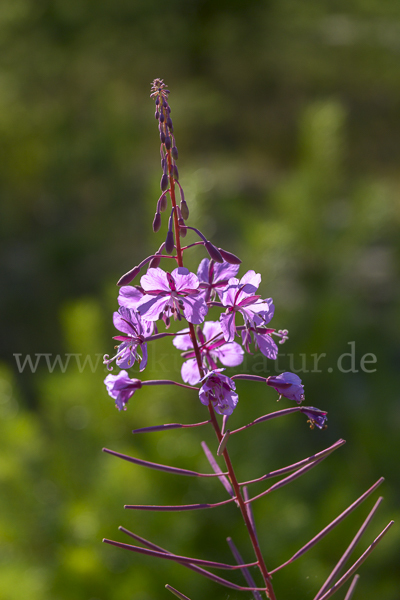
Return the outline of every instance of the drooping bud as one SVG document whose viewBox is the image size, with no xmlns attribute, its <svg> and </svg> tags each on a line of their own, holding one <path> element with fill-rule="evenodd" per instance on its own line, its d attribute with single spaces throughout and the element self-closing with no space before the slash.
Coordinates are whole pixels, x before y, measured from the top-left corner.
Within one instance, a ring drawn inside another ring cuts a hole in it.
<svg viewBox="0 0 400 600">
<path fill-rule="evenodd" d="M 164 173 L 163 173 L 160 184 L 161 189 L 163 192 L 167 190 L 168 188 L 169 181 L 168 180 L 168 175 Z"/>
<path fill-rule="evenodd" d="M 164 212 L 166 209 L 168 205 L 168 202 L 166 194 L 165 193 L 160 197 L 159 202 L 159 208 L 160 212 Z"/>
<path fill-rule="evenodd" d="M 166 149 L 169 150 L 171 147 L 171 139 L 169 135 L 167 135 L 166 137 L 165 135 L 165 139 L 164 141 Z"/>
<path fill-rule="evenodd" d="M 242 261 L 235 255 L 220 248 L 218 250 L 225 261 L 231 264 L 241 264 Z"/>
<path fill-rule="evenodd" d="M 173 231 L 171 230 L 167 232 L 167 235 L 165 243 L 165 250 L 167 254 L 172 254 L 173 251 L 175 246 L 174 239 Z"/>
<path fill-rule="evenodd" d="M 122 286 L 127 285 L 138 275 L 140 271 L 140 267 L 136 266 L 135 267 L 122 276 L 117 283 L 118 286 Z"/>
<path fill-rule="evenodd" d="M 161 143 L 165 143 L 165 134 L 161 129 L 160 133 L 160 137 Z"/>
<path fill-rule="evenodd" d="M 158 120 L 159 118 L 159 112 L 157 109 L 155 112 L 155 119 Z"/>
<path fill-rule="evenodd" d="M 161 261 L 161 258 L 158 256 L 154 256 L 151 260 L 149 264 L 149 268 L 157 268 L 159 265 Z"/>
<path fill-rule="evenodd" d="M 162 109 L 161 108 L 160 114 L 160 118 L 159 116 L 160 123 L 163 123 L 165 119 L 164 113 Z"/>
<path fill-rule="evenodd" d="M 168 230 L 166 239 L 165 244 L 165 250 L 167 254 L 171 254 L 173 252 L 175 244 L 174 242 L 173 227 L 173 218 L 174 208 L 173 208 L 170 215 L 168 225 Z"/>
<path fill-rule="evenodd" d="M 180 180 L 179 179 L 179 173 L 177 168 L 176 165 L 173 165 L 173 176 L 176 181 Z"/>
<path fill-rule="evenodd" d="M 186 220 L 188 219 L 189 215 L 189 211 L 188 206 L 184 198 L 181 200 L 180 207 L 183 219 Z"/>
<path fill-rule="evenodd" d="M 159 212 L 156 212 L 155 215 L 152 226 L 154 232 L 158 232 L 161 226 L 161 216 Z"/>
<path fill-rule="evenodd" d="M 176 146 L 174 144 L 171 149 L 171 154 L 175 161 L 176 160 L 178 159 L 178 151 Z"/>
<path fill-rule="evenodd" d="M 166 122 L 167 125 L 171 132 L 173 132 L 173 124 L 171 119 L 168 115 Z"/>
<path fill-rule="evenodd" d="M 218 263 L 222 263 L 225 261 L 224 260 L 219 251 L 210 241 L 206 241 L 204 245 L 208 253 L 213 260 Z"/>
<path fill-rule="evenodd" d="M 159 96 L 157 96 L 155 101 L 155 105 L 158 106 L 159 104 L 160 99 Z"/>
</svg>

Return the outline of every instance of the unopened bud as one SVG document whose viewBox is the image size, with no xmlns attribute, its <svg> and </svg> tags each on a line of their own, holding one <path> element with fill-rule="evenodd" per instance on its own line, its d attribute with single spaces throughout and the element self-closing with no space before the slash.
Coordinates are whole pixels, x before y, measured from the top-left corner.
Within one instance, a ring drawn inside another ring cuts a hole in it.
<svg viewBox="0 0 400 600">
<path fill-rule="evenodd" d="M 179 228 L 179 234 L 181 238 L 182 238 L 186 237 L 187 233 L 187 229 L 183 220 L 183 218 L 179 223 L 180 227 Z"/>
<path fill-rule="evenodd" d="M 235 255 L 220 248 L 219 247 L 219 251 L 221 255 L 225 261 L 231 264 L 241 264 L 242 261 Z"/>
<path fill-rule="evenodd" d="M 171 147 L 171 139 L 169 135 L 165 136 L 165 146 L 168 151 Z"/>
<path fill-rule="evenodd" d="M 167 196 L 164 194 L 160 197 L 159 202 L 159 208 L 160 212 L 164 212 L 166 210 L 168 203 Z"/>
<path fill-rule="evenodd" d="M 174 146 L 176 145 L 172 146 L 171 150 L 171 154 L 174 160 L 177 160 L 178 158 L 178 151 L 176 146 Z"/>
<path fill-rule="evenodd" d="M 155 113 L 155 117 L 158 121 L 159 117 L 159 112 L 157 109 Z"/>
<path fill-rule="evenodd" d="M 158 232 L 161 226 L 161 216 L 159 212 L 156 212 L 155 215 L 152 226 L 154 232 Z"/>
<path fill-rule="evenodd" d="M 185 200 L 183 199 L 182 198 L 180 205 L 180 207 L 183 219 L 186 220 L 188 219 L 189 215 L 189 211 L 188 206 Z"/>
<path fill-rule="evenodd" d="M 179 179 L 179 173 L 177 168 L 175 164 L 173 167 L 173 176 L 176 181 L 180 180 Z"/>
<path fill-rule="evenodd" d="M 159 104 L 160 99 L 158 95 L 155 101 L 156 106 L 160 105 Z"/>
<path fill-rule="evenodd" d="M 122 276 L 117 283 L 118 286 L 128 285 L 139 273 L 140 271 L 140 267 L 136 266 L 135 267 Z"/>
<path fill-rule="evenodd" d="M 169 183 L 167 174 L 164 173 L 162 176 L 161 180 L 160 185 L 162 191 L 166 191 L 168 187 L 168 183 Z"/>
<path fill-rule="evenodd" d="M 173 251 L 175 246 L 174 241 L 174 237 L 172 229 L 167 232 L 167 235 L 165 243 L 165 250 L 167 254 L 172 254 Z"/>
<path fill-rule="evenodd" d="M 161 109 L 160 114 L 160 118 L 159 116 L 160 123 L 163 123 L 165 120 L 164 112 Z"/>
<path fill-rule="evenodd" d="M 225 261 L 224 260 L 219 251 L 210 241 L 206 241 L 204 245 L 211 258 L 216 262 L 218 263 L 222 263 Z"/>
<path fill-rule="evenodd" d="M 159 265 L 161 261 L 161 258 L 158 256 L 154 256 L 151 260 L 149 264 L 149 268 L 157 268 Z"/>
<path fill-rule="evenodd" d="M 168 115 L 166 122 L 167 125 L 171 132 L 173 132 L 173 124 L 171 119 Z"/>
<path fill-rule="evenodd" d="M 165 141 L 165 133 L 162 131 L 160 131 L 160 139 L 161 143 L 164 143 Z"/>
</svg>

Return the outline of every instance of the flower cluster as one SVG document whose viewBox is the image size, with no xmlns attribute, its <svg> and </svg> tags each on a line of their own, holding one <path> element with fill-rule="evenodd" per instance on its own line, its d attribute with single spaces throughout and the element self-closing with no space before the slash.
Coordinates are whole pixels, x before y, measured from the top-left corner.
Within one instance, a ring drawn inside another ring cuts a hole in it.
<svg viewBox="0 0 400 600">
<path fill-rule="evenodd" d="M 241 261 L 237 256 L 212 244 L 199 230 L 184 224 L 190 213 L 178 177 L 176 162 L 178 155 L 168 99 L 169 91 L 161 78 L 153 82 L 151 94 L 156 106 L 155 116 L 159 127 L 162 174 L 161 191 L 152 228 L 157 233 L 161 227 L 161 212 L 167 210 L 169 197 L 172 203 L 165 241 L 153 254 L 120 278 L 119 311 L 114 314 L 114 325 L 123 335 L 114 336 L 120 343 L 114 356 L 104 355 L 104 362 L 111 371 L 113 362 L 122 369 L 123 376 L 109 375 L 105 381 L 108 392 L 121 410 L 138 387 L 132 387 L 127 371 L 138 361 L 140 372 L 146 368 L 148 354 L 147 345 L 166 335 L 173 335 L 173 345 L 182 352 L 182 380 L 191 386 L 202 383 L 199 393 L 200 402 L 214 408 L 218 414 L 230 415 L 238 401 L 234 382 L 226 375 L 221 375 L 219 366 L 236 367 L 242 363 L 245 352 L 250 353 L 253 347 L 271 360 L 277 359 L 278 349 L 274 336 L 281 344 L 287 339 L 288 331 L 269 328 L 275 309 L 272 298 L 264 298 L 257 292 L 261 282 L 261 275 L 250 269 L 239 279 L 238 274 Z M 304 399 L 303 387 L 297 375 L 285 373 L 277 377 L 269 377 L 266 382 L 278 391 L 279 395 L 300 402 Z M 201 259 L 196 275 L 183 266 L 183 255 L 186 250 L 197 245 L 203 246 L 210 257 Z M 172 320 L 186 322 L 189 326 L 173 334 L 159 333 L 158 322 L 163 322 L 167 330 Z M 201 240 L 182 248 L 181 240 L 192 229 Z M 159 266 L 162 259 L 176 260 L 177 266 L 172 271 L 164 270 Z M 218 320 L 206 320 L 210 307 L 217 307 L 222 311 Z M 147 272 L 142 274 L 139 285 L 129 285 L 139 274 L 147 264 Z M 176 202 L 175 189 L 180 191 L 180 206 Z"/>
</svg>

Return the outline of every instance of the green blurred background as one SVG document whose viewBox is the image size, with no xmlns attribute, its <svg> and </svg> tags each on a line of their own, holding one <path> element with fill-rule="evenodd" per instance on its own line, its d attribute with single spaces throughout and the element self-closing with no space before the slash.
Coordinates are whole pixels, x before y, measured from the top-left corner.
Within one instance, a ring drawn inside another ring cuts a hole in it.
<svg viewBox="0 0 400 600">
<path fill-rule="evenodd" d="M 119 524 L 177 553 L 231 562 L 225 538 L 231 535 L 247 561 L 254 560 L 236 509 L 168 515 L 124 512 L 123 503 L 173 503 L 222 500 L 226 497 L 216 482 L 195 481 L 144 470 L 102 453 L 102 446 L 158 462 L 208 470 L 199 445 L 203 438 L 215 449 L 212 431 L 174 432 L 132 437 L 131 428 L 166 422 L 193 422 L 205 418 L 204 407 L 183 391 L 158 388 L 137 392 L 126 413 L 119 414 L 104 389 L 101 355 L 113 351 L 111 314 L 116 308 L 117 278 L 160 245 L 166 232 L 151 233 L 160 176 L 158 134 L 149 93 L 151 79 L 162 76 L 168 84 L 179 156 L 179 171 L 191 213 L 190 224 L 203 230 L 213 242 L 242 256 L 241 275 L 250 267 L 262 273 L 262 295 L 274 297 L 276 309 L 273 326 L 290 330 L 290 339 L 281 349 L 279 371 L 302 367 L 307 404 L 329 410 L 329 429 L 311 432 L 299 414 L 256 427 L 231 442 L 231 450 L 241 481 L 301 459 L 344 437 L 349 443 L 303 478 L 253 505 L 261 544 L 269 568 L 282 563 L 382 475 L 385 501 L 354 557 L 358 556 L 391 518 L 399 517 L 399 453 L 400 411 L 398 386 L 399 268 L 400 6 L 395 0 L 326 1 L 252 0 L 2 0 L 0 8 L 1 279 L 0 450 L 0 595 L 3 600 L 153 600 L 173 597 L 162 587 L 168 582 L 195 600 L 251 598 L 214 585 L 185 569 L 100 544 L 102 536 L 129 542 L 117 529 Z M 278 600 L 311 599 L 378 497 L 377 493 L 326 539 L 274 579 Z M 398 562 L 400 534 L 396 525 L 362 568 L 356 599 L 398 600 L 400 585 Z M 232 419 L 232 428 L 275 408 L 276 393 L 239 382 L 240 402 Z M 163 339 L 151 353 L 146 378 L 179 376 L 179 354 Z M 356 373 L 337 369 L 337 358 L 350 349 L 354 341 Z M 19 369 L 13 354 L 36 361 L 38 353 L 49 354 L 50 371 L 43 356 L 35 369 Z M 65 364 L 66 353 L 90 356 L 93 363 L 53 365 L 57 354 Z M 377 357 L 371 374 L 360 369 L 360 359 L 369 352 Z M 195 271 L 202 254 L 194 249 L 185 264 Z M 259 357 L 248 358 L 245 367 L 260 373 Z M 313 374 L 314 353 L 327 353 Z"/>
</svg>

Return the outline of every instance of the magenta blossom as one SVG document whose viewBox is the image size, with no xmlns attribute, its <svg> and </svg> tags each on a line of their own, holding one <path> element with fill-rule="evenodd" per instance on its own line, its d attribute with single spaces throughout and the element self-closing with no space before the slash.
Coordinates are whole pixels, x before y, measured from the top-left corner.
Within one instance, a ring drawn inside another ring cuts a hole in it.
<svg viewBox="0 0 400 600">
<path fill-rule="evenodd" d="M 116 328 L 128 335 L 116 336 L 113 338 L 123 343 L 118 346 L 117 354 L 110 359 L 108 355 L 104 355 L 103 363 L 106 364 L 108 369 L 112 370 L 110 363 L 115 360 L 117 365 L 123 369 L 130 368 L 137 360 L 140 364 L 140 371 L 144 370 L 147 364 L 147 350 L 146 337 L 152 334 L 154 327 L 153 323 L 149 321 L 145 322 L 135 310 L 131 310 L 121 305 L 119 312 L 114 312 L 113 317 L 113 321 Z M 138 351 L 139 347 L 141 350 L 141 357 Z"/>
<path fill-rule="evenodd" d="M 304 387 L 301 382 L 301 379 L 297 375 L 290 372 L 286 372 L 276 376 L 271 376 L 266 379 L 266 384 L 274 388 L 281 396 L 283 396 L 300 404 L 305 398 L 304 391 Z"/>
<path fill-rule="evenodd" d="M 203 369 L 207 371 L 218 368 L 216 362 L 218 359 L 224 366 L 231 367 L 236 366 L 242 363 L 244 351 L 238 343 L 234 342 L 226 343 L 222 334 L 222 330 L 219 322 L 206 321 L 203 326 L 202 330 L 197 327 L 197 331 L 199 342 L 199 348 L 202 360 Z M 189 332 L 189 329 L 185 329 L 173 339 L 174 346 L 179 349 L 185 351 L 182 356 L 187 359 L 182 366 L 181 373 L 183 381 L 191 385 L 197 384 L 201 379 L 192 341 L 189 333 L 181 334 L 184 332 Z"/>
<path fill-rule="evenodd" d="M 252 338 L 254 338 L 255 347 L 259 349 L 263 354 L 269 358 L 274 360 L 277 358 L 278 348 L 271 336 L 278 336 L 280 345 L 288 339 L 288 330 L 281 330 L 277 331 L 274 329 L 262 327 L 264 320 L 257 315 L 254 315 L 253 320 L 253 325 L 248 324 L 241 330 L 242 342 L 247 352 L 250 352 L 250 345 L 252 342 Z"/>
<path fill-rule="evenodd" d="M 106 386 L 108 394 L 114 399 L 116 405 L 119 410 L 126 410 L 126 405 L 130 397 L 134 394 L 136 390 L 142 388 L 142 382 L 138 379 L 130 379 L 126 371 L 122 370 L 118 375 L 114 375 L 110 374 L 105 378 L 104 382 Z"/>
<path fill-rule="evenodd" d="M 260 296 L 255 294 L 261 281 L 261 275 L 251 270 L 244 275 L 240 281 L 236 278 L 231 278 L 228 285 L 220 294 L 221 302 L 226 308 L 226 312 L 220 316 L 221 325 L 224 335 L 226 341 L 233 341 L 235 334 L 237 333 L 235 320 L 237 311 L 241 313 L 245 322 L 246 328 L 254 327 L 261 322 L 266 325 L 272 318 L 274 313 L 274 306 L 271 298 L 262 300 Z M 254 320 L 257 314 L 258 319 Z"/>
<path fill-rule="evenodd" d="M 310 423 L 310 428 L 313 429 L 316 427 L 320 429 L 326 429 L 327 427 L 326 423 L 327 419 L 327 412 L 313 407 L 302 407 L 302 411 L 308 418 L 308 423 Z"/>
<path fill-rule="evenodd" d="M 172 273 L 164 272 L 160 267 L 148 269 L 147 274 L 141 277 L 141 285 L 145 294 L 137 306 L 137 310 L 146 320 L 155 321 L 161 318 L 167 323 L 170 316 L 180 320 L 182 311 L 187 321 L 194 324 L 198 324 L 203 322 L 207 313 L 208 309 L 203 297 L 198 293 L 199 282 L 197 276 L 184 267 L 179 267 L 173 270 Z"/>
<path fill-rule="evenodd" d="M 231 415 L 238 402 L 238 395 L 235 391 L 236 387 L 234 381 L 220 372 L 224 369 L 216 369 L 207 374 L 201 381 L 204 382 L 199 393 L 199 397 L 202 404 L 208 406 L 211 401 L 215 411 L 219 414 L 224 415 Z"/>
<path fill-rule="evenodd" d="M 207 302 L 211 299 L 214 299 L 216 291 L 220 292 L 227 287 L 229 279 L 236 276 L 240 265 L 236 264 L 232 264 L 225 261 L 222 263 L 216 263 L 205 258 L 200 263 L 197 273 L 197 276 L 200 282 L 199 288 L 202 290 L 202 294 Z"/>
<path fill-rule="evenodd" d="M 128 285 L 120 287 L 119 292 L 118 301 L 119 305 L 131 309 L 136 309 L 139 302 L 143 299 L 144 293 L 140 286 L 132 286 Z"/>
</svg>

